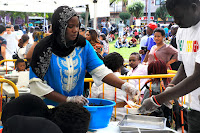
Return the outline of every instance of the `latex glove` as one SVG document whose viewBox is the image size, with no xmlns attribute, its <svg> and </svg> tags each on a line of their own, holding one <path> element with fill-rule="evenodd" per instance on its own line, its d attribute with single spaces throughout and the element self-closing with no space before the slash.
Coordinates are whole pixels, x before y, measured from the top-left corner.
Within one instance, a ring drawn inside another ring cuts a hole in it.
<svg viewBox="0 0 200 133">
<path fill-rule="evenodd" d="M 169 101 L 163 103 L 163 104 L 170 109 L 172 109 L 173 105 L 172 106 L 173 101 L 171 100 Z M 164 90 L 167 91 L 169 90 L 174 87 L 168 87 Z"/>
<path fill-rule="evenodd" d="M 138 91 L 135 86 L 127 82 L 126 81 L 123 85 L 122 83 L 121 89 L 125 91 L 126 91 L 126 93 L 132 97 L 133 100 L 135 96 L 138 92 Z"/>
<path fill-rule="evenodd" d="M 79 103 L 85 105 L 90 102 L 84 97 L 82 96 L 71 96 L 73 97 L 68 96 L 66 99 L 66 102 L 74 102 Z"/>
<path fill-rule="evenodd" d="M 156 104 L 153 99 L 153 96 L 152 96 L 149 98 L 145 99 L 141 107 L 138 109 L 139 113 L 143 114 L 147 114 L 153 112 L 154 111 L 159 107 L 161 107 L 161 105 Z"/>
</svg>

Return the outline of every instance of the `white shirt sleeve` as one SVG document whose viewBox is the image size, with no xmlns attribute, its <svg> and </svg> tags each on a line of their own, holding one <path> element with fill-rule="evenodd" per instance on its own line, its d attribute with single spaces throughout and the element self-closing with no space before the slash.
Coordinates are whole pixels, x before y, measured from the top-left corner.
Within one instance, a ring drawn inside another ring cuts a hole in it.
<svg viewBox="0 0 200 133">
<path fill-rule="evenodd" d="M 96 85 L 97 86 L 101 86 L 99 85 L 103 84 L 102 79 L 107 75 L 114 72 L 111 71 L 113 70 L 108 69 L 104 64 L 96 68 L 90 72 L 90 75 L 92 75 L 92 77 L 94 81 L 94 82 Z"/>
<path fill-rule="evenodd" d="M 29 82 L 30 90 L 31 94 L 35 95 L 39 97 L 41 97 L 50 93 L 54 91 L 54 89 L 52 88 L 41 80 L 42 79 L 36 78 L 32 78 L 32 80 L 31 78 Z"/>
</svg>

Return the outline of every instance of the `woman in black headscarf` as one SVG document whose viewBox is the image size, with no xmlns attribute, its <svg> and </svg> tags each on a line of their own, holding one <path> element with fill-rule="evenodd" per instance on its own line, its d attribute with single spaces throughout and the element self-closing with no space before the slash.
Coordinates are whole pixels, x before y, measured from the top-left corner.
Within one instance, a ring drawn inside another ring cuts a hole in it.
<svg viewBox="0 0 200 133">
<path fill-rule="evenodd" d="M 82 96 L 84 83 L 85 71 L 86 70 L 93 76 L 94 82 L 98 85 L 102 84 L 102 81 L 115 87 L 120 88 L 124 90 L 133 97 L 137 92 L 134 86 L 132 86 L 118 78 L 104 65 L 102 60 L 99 59 L 92 46 L 83 36 L 79 35 L 79 30 L 80 24 L 79 19 L 76 12 L 71 8 L 67 6 L 61 6 L 56 9 L 52 17 L 52 26 L 53 34 L 45 38 L 38 43 L 35 48 L 33 54 L 31 63 L 30 74 L 30 85 L 31 93 L 44 98 L 44 101 L 48 104 L 55 105 L 62 102 L 76 102 L 85 104 L 88 100 Z"/>
</svg>

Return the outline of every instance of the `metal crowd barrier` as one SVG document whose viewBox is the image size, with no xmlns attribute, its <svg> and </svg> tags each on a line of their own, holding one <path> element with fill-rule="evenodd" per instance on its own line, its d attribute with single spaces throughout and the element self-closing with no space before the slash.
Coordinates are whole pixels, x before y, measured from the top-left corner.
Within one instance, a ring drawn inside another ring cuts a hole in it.
<svg viewBox="0 0 200 133">
<path fill-rule="evenodd" d="M 171 70 L 167 70 L 169 71 L 167 72 L 171 74 L 167 74 L 151 75 L 140 75 L 132 76 L 128 76 L 118 77 L 123 80 L 127 80 L 127 82 L 131 79 L 138 79 L 139 81 L 139 86 L 138 88 L 141 92 L 140 87 L 141 89 L 140 83 L 140 79 L 148 79 L 159 78 L 161 82 L 163 78 L 171 78 L 171 79 L 176 75 L 174 74 L 178 71 Z M 92 78 L 86 78 L 85 77 L 84 82 L 89 82 L 89 95 L 90 99 L 92 97 L 91 94 L 91 88 L 93 80 Z M 182 105 L 185 104 L 185 96 L 181 98 Z M 104 82 L 103 84 L 103 100 L 104 98 Z M 116 97 L 117 93 L 116 92 L 116 87 L 115 90 L 115 103 L 116 101 Z M 116 105 L 115 107 L 115 119 L 116 117 Z M 150 90 L 151 88 L 151 81 L 150 83 Z M 160 89 L 163 90 L 161 89 L 162 87 L 160 84 Z M 128 101 L 128 97 L 127 95 L 127 99 Z M 128 114 L 128 109 L 127 112 Z"/>
</svg>

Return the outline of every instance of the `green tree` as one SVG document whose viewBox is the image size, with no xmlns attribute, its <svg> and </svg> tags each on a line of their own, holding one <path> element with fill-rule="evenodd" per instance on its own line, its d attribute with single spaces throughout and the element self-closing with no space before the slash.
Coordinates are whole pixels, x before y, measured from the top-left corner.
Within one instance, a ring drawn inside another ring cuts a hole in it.
<svg viewBox="0 0 200 133">
<path fill-rule="evenodd" d="M 131 16 L 131 14 L 126 12 L 121 12 L 119 15 L 119 16 L 124 22 L 124 24 L 126 24 L 126 20 L 130 18 Z"/>
<path fill-rule="evenodd" d="M 132 3 L 132 4 L 127 7 L 127 9 L 129 13 L 137 18 L 141 17 L 145 14 L 143 12 L 145 5 L 144 7 L 144 3 L 140 0 L 138 0 Z"/>
<path fill-rule="evenodd" d="M 23 19 L 25 18 L 24 14 L 22 12 L 8 11 L 6 12 L 8 13 L 7 16 L 8 14 L 11 18 L 11 23 L 14 24 L 15 24 L 15 20 L 18 16 L 19 17 Z"/>
<path fill-rule="evenodd" d="M 121 1 L 122 1 L 122 12 L 126 12 L 126 7 L 128 3 L 128 0 L 110 0 L 110 5 L 112 5 L 115 1 L 117 3 Z"/>
<path fill-rule="evenodd" d="M 162 19 L 164 22 L 165 24 L 166 22 L 167 16 L 169 15 L 166 8 L 166 5 L 161 5 L 160 7 L 156 9 L 156 13 L 157 17 Z"/>
<path fill-rule="evenodd" d="M 5 26 L 5 22 L 4 19 L 7 14 L 8 16 L 8 12 L 6 11 L 0 11 L 0 15 L 3 19 L 3 22 Z"/>
<path fill-rule="evenodd" d="M 84 21 L 85 21 L 85 17 L 86 13 L 84 12 L 80 14 Z M 90 15 L 89 13 L 88 20 L 89 22 L 90 19 Z"/>
</svg>

